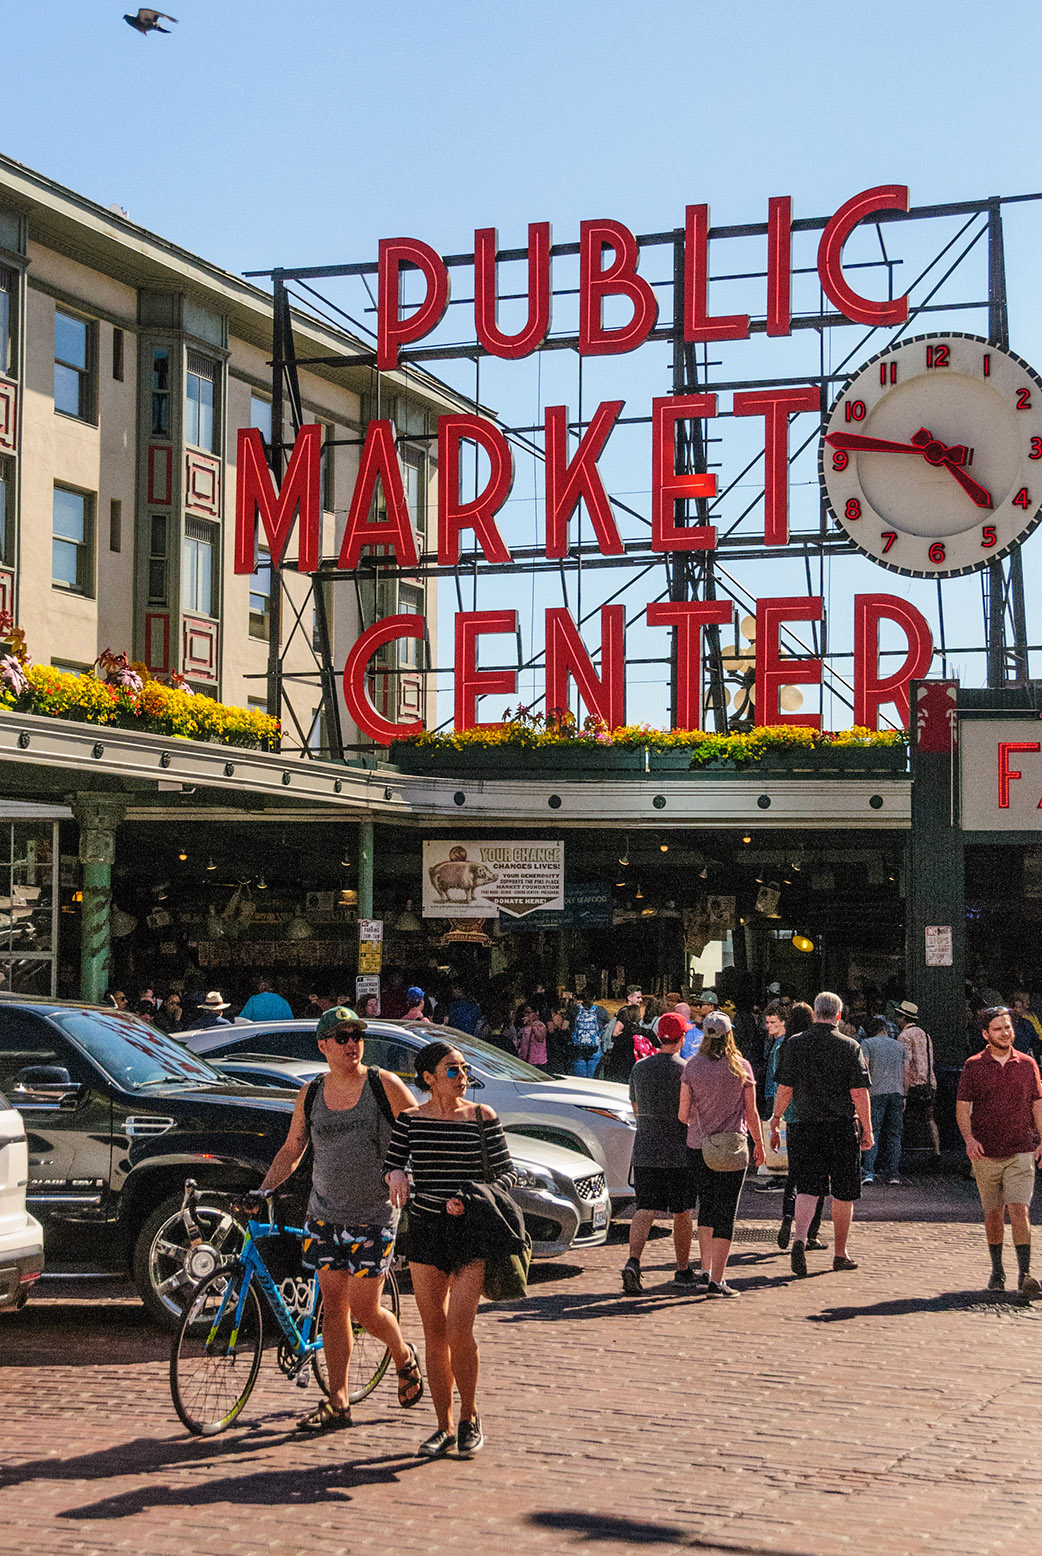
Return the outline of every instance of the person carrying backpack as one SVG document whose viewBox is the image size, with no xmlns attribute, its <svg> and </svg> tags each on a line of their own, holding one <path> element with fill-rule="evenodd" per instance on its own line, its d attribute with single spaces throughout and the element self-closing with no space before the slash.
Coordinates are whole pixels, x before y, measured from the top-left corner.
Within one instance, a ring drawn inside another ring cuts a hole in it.
<svg viewBox="0 0 1042 1556">
<path fill-rule="evenodd" d="M 323 1342 L 329 1377 L 329 1396 L 299 1422 L 298 1431 L 323 1432 L 352 1426 L 347 1380 L 353 1341 L 352 1318 L 390 1350 L 398 1373 L 398 1404 L 407 1409 L 419 1402 L 425 1390 L 416 1348 L 404 1339 L 396 1317 L 381 1304 L 385 1276 L 392 1259 L 398 1216 L 392 1207 L 382 1165 L 397 1115 L 415 1104 L 411 1093 L 397 1076 L 363 1065 L 365 1022 L 345 1005 L 322 1012 L 316 1029 L 318 1047 L 330 1070 L 299 1091 L 286 1140 L 260 1186 L 260 1195 L 275 1189 L 291 1175 L 311 1144 L 313 1151 L 313 1172 L 302 1246 L 302 1267 L 318 1273 L 323 1305 Z"/>
<path fill-rule="evenodd" d="M 601 1039 L 602 1026 L 591 994 L 585 993 L 576 1013 L 571 1036 L 573 1058 L 572 1063 L 572 1074 L 592 1079 L 602 1058 Z"/>
</svg>

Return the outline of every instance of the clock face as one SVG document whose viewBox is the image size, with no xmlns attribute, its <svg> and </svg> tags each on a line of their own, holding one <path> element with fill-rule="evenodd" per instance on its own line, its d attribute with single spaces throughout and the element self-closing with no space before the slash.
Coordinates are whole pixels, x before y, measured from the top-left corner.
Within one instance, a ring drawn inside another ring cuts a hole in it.
<svg viewBox="0 0 1042 1556">
<path fill-rule="evenodd" d="M 1021 358 L 981 338 L 956 332 L 917 337 L 898 343 L 866 363 L 844 388 L 826 417 L 819 454 L 820 476 L 830 512 L 858 550 L 892 571 L 913 577 L 950 577 L 975 571 L 1005 554 L 1032 531 L 1042 516 L 1042 379 Z"/>
</svg>

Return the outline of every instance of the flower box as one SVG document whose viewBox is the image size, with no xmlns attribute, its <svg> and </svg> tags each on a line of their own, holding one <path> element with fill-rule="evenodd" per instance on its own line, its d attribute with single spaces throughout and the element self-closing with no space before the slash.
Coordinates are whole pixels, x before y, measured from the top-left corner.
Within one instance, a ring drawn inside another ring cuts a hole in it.
<svg viewBox="0 0 1042 1556">
<path fill-rule="evenodd" d="M 461 748 L 411 745 L 406 743 L 393 743 L 390 749 L 390 760 L 404 772 L 432 776 L 451 776 L 459 779 L 557 777 L 570 779 L 599 778 L 614 775 L 633 775 L 645 771 L 645 750 L 575 742 L 538 746 L 502 744 L 488 747 L 469 745 Z"/>
</svg>

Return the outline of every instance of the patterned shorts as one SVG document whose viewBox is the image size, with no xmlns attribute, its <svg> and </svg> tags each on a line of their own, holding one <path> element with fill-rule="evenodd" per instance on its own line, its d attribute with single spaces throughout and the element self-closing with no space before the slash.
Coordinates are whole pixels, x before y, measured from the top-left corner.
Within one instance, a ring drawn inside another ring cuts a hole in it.
<svg viewBox="0 0 1042 1556">
<path fill-rule="evenodd" d="M 309 1218 L 305 1221 L 302 1245 L 302 1263 L 305 1270 L 314 1271 L 323 1268 L 345 1272 L 360 1278 L 373 1278 L 387 1274 L 392 1258 L 396 1231 L 395 1226 L 364 1225 L 346 1225 Z"/>
</svg>

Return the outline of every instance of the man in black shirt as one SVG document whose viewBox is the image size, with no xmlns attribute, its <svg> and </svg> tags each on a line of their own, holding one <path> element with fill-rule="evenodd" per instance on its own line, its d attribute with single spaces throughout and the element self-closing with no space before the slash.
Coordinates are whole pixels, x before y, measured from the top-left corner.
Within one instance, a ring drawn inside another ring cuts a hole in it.
<svg viewBox="0 0 1042 1556">
<path fill-rule="evenodd" d="M 844 1036 L 836 1027 L 842 1011 L 842 999 L 832 992 L 821 992 L 814 1001 L 815 1025 L 785 1040 L 777 1074 L 777 1091 L 770 1123 L 772 1150 L 780 1145 L 780 1122 L 790 1102 L 794 1101 L 799 1121 L 790 1125 L 787 1136 L 790 1166 L 797 1190 L 794 1240 L 790 1256 L 794 1275 L 806 1276 L 806 1238 L 818 1195 L 833 1194 L 832 1216 L 835 1240 L 833 1270 L 855 1270 L 857 1263 L 846 1255 L 846 1243 L 853 1215 L 853 1206 L 861 1192 L 860 1153 L 874 1145 L 869 1097 L 870 1075 L 857 1040 Z"/>
</svg>

